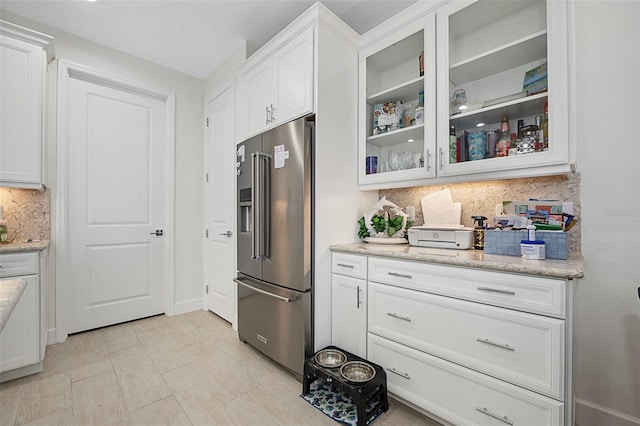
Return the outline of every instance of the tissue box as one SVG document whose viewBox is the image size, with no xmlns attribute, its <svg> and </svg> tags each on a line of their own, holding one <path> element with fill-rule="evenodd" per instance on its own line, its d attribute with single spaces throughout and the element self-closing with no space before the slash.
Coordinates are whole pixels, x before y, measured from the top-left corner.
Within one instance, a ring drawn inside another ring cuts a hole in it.
<svg viewBox="0 0 640 426">
<path fill-rule="evenodd" d="M 516 256 L 521 256 L 521 251 L 520 244 L 522 239 L 527 239 L 528 235 L 526 230 L 517 231 L 485 230 L 484 251 L 488 254 L 494 254 Z M 545 242 L 546 259 L 567 259 L 569 252 L 568 232 L 536 231 L 536 239 L 541 240 Z"/>
</svg>

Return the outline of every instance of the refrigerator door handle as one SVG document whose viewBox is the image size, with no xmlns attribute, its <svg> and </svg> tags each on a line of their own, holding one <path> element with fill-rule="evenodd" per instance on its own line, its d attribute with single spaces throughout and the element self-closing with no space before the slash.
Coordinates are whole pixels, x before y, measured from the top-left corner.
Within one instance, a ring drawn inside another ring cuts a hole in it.
<svg viewBox="0 0 640 426">
<path fill-rule="evenodd" d="M 261 254 L 263 258 L 270 258 L 270 188 L 271 184 L 270 179 L 270 173 L 271 171 L 269 163 L 271 155 L 261 152 L 257 154 L 263 159 L 264 170 L 260 173 L 261 179 L 264 178 L 264 182 L 261 182 L 261 190 L 263 198 L 262 202 L 261 217 L 262 222 L 260 226 L 262 231 L 261 236 L 262 241 Z"/>
<path fill-rule="evenodd" d="M 258 163 L 259 159 L 257 153 L 251 153 L 251 200 L 252 222 L 251 249 L 251 259 L 257 259 L 258 255 L 257 251 L 258 247 L 259 223 L 259 201 L 258 197 L 260 197 L 259 190 L 259 180 L 258 176 L 259 172 L 259 167 Z"/>
<path fill-rule="evenodd" d="M 239 284 L 249 288 L 253 291 L 281 300 L 288 303 L 292 303 L 296 301 L 296 297 L 291 297 L 289 298 L 281 296 L 262 290 L 250 285 L 250 284 L 246 283 L 239 279 L 235 278 L 232 280 Z"/>
<path fill-rule="evenodd" d="M 258 151 L 251 154 L 252 158 L 252 198 L 251 202 L 253 214 L 252 259 L 263 259 L 270 257 L 269 213 L 269 199 L 270 173 L 269 162 L 270 154 Z"/>
</svg>

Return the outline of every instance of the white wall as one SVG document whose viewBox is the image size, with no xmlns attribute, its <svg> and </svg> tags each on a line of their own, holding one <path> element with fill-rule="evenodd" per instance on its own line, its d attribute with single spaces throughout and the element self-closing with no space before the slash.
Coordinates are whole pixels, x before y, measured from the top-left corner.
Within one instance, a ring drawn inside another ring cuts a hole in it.
<svg viewBox="0 0 640 426">
<path fill-rule="evenodd" d="M 609 425 L 640 425 L 640 301 L 637 293 L 640 282 L 640 106 L 640 2 L 632 0 L 598 1 L 577 0 L 575 9 L 576 93 L 578 168 L 581 174 L 582 224 L 582 251 L 584 258 L 585 278 L 578 283 L 575 300 L 575 370 L 576 422 L 584 426 Z"/>
<path fill-rule="evenodd" d="M 220 92 L 220 90 L 233 80 L 236 71 L 245 61 L 249 56 L 253 50 L 246 42 L 244 42 L 236 48 L 228 58 L 205 79 L 204 84 L 204 107 Z"/>
<path fill-rule="evenodd" d="M 2 11 L 2 19 L 54 36 L 54 45 L 56 58 L 76 63 L 114 75 L 123 79 L 142 83 L 147 86 L 160 88 L 176 93 L 176 117 L 175 190 L 175 314 L 202 307 L 202 237 L 201 233 L 202 211 L 203 93 L 203 81 L 55 29 L 10 13 Z M 49 65 L 48 82 L 48 97 L 46 117 L 47 184 L 52 190 L 52 223 L 55 223 L 56 131 L 56 62 Z M 55 327 L 55 273 L 52 269 L 49 292 L 49 328 Z M 55 266 L 55 235 L 52 233 L 50 267 Z"/>
</svg>

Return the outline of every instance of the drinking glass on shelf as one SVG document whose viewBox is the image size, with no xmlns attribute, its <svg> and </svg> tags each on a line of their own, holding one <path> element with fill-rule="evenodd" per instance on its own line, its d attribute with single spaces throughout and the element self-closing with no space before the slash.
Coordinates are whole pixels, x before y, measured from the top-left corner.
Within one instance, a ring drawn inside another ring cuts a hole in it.
<svg viewBox="0 0 640 426">
<path fill-rule="evenodd" d="M 423 162 L 424 162 L 423 158 L 422 153 L 414 153 L 413 156 L 414 165 L 413 168 L 419 168 L 423 166 Z"/>
<path fill-rule="evenodd" d="M 402 169 L 409 169 L 413 168 L 415 163 L 414 164 L 413 153 L 411 152 L 405 152 L 407 151 L 403 152 L 402 151 L 401 158 Z"/>
<path fill-rule="evenodd" d="M 392 171 L 396 171 L 401 169 L 401 158 L 400 153 L 392 151 L 389 152 L 388 165 L 390 170 Z"/>
<path fill-rule="evenodd" d="M 451 104 L 453 108 L 453 112 L 459 112 L 467 108 L 466 104 L 467 102 L 466 91 L 463 89 L 456 89 L 453 94 Z"/>
</svg>

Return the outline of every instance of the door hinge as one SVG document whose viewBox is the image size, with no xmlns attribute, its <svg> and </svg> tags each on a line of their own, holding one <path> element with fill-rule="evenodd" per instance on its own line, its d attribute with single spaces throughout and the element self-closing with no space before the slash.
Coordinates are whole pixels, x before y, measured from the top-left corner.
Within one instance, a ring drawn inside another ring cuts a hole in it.
<svg viewBox="0 0 640 426">
<path fill-rule="evenodd" d="M 209 238 L 209 231 L 208 228 L 205 232 L 206 238 Z"/>
<path fill-rule="evenodd" d="M 209 175 L 207 172 L 205 176 L 206 180 L 206 183 L 210 182 L 209 181 Z"/>
<path fill-rule="evenodd" d="M 206 294 L 209 294 L 209 286 L 208 285 L 204 286 L 206 287 Z"/>
<path fill-rule="evenodd" d="M 205 121 L 206 127 L 209 127 L 209 118 L 207 117 Z"/>
</svg>

